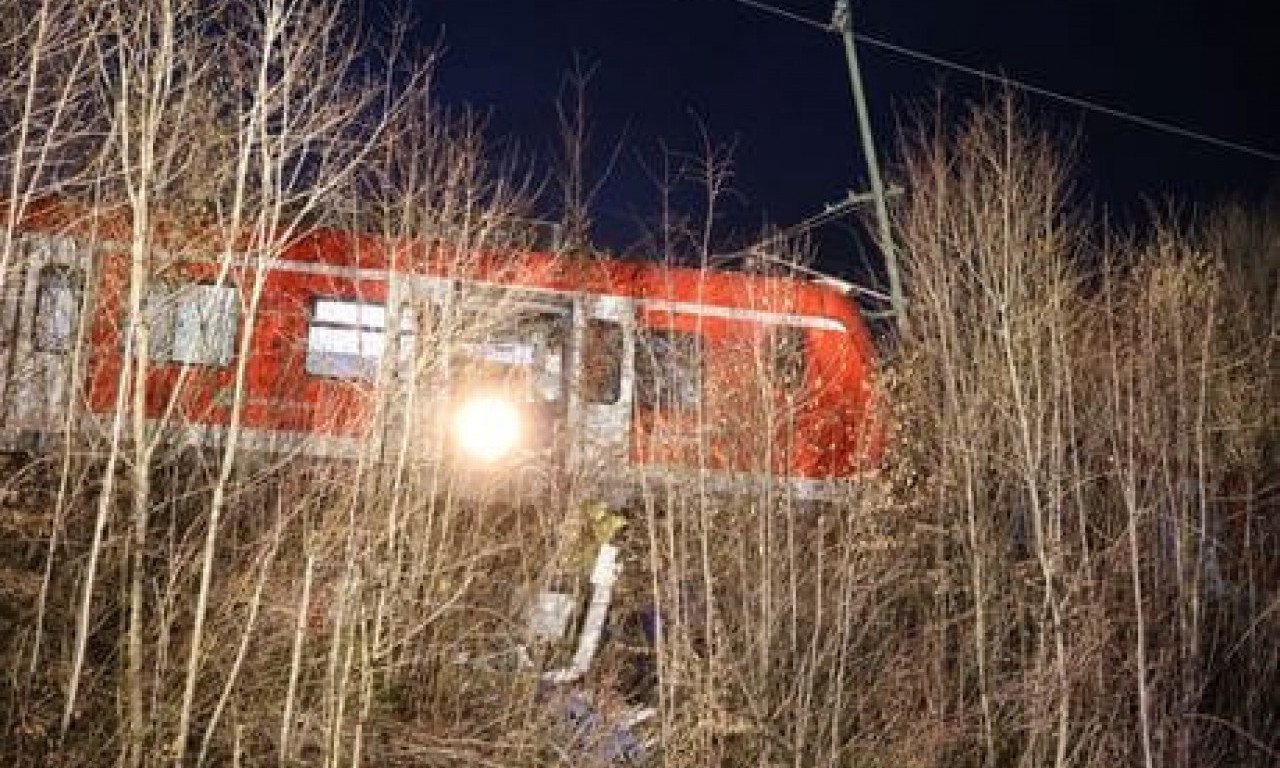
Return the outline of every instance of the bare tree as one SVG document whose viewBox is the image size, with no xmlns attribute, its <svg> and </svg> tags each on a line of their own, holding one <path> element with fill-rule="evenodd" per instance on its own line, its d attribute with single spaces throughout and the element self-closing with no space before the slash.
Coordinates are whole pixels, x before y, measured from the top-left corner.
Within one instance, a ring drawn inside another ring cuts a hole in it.
<svg viewBox="0 0 1280 768">
<path fill-rule="evenodd" d="M 568 251 L 584 253 L 590 250 L 590 234 L 592 223 L 592 209 L 601 190 L 612 174 L 625 143 L 625 137 L 620 137 L 614 142 L 607 160 L 597 173 L 588 166 L 594 138 L 589 116 L 588 95 L 597 67 L 584 65 L 580 59 L 575 58 L 575 66 L 562 83 L 556 106 L 559 135 L 556 178 L 558 182 L 563 212 L 562 246 Z"/>
</svg>

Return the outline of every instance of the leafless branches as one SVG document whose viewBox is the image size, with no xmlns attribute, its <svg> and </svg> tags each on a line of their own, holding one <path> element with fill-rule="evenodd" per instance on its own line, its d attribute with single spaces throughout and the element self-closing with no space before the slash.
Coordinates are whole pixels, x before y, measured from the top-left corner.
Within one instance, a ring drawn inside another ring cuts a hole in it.
<svg viewBox="0 0 1280 768">
<path fill-rule="evenodd" d="M 90 418 L 81 391 L 71 396 L 60 454 L 42 467 L 31 505 L 40 522 L 2 563 L 37 561 L 31 609 L 0 638 L 16 695 L 3 706 L 4 754 L 20 761 L 55 755 L 64 764 L 566 765 L 595 754 L 565 735 L 568 694 L 539 692 L 537 672 L 572 659 L 574 648 L 528 639 L 528 605 L 545 589 L 584 597 L 590 558 L 605 539 L 621 546 L 626 574 L 611 607 L 617 632 L 579 688 L 605 724 L 625 719 L 643 690 L 658 714 L 631 733 L 649 737 L 652 765 L 699 765 L 1266 765 L 1277 753 L 1276 463 L 1277 283 L 1258 253 L 1274 253 L 1275 225 L 1230 212 L 1203 233 L 1165 227 L 1149 239 L 1098 243 L 1072 214 L 1061 155 L 1007 103 L 973 114 L 957 131 L 924 133 L 906 152 L 907 199 L 897 219 L 913 322 L 883 387 L 898 427 L 886 467 L 851 484 L 840 502 L 815 512 L 767 476 L 796 450 L 789 425 L 811 405 L 793 370 L 796 339 L 743 335 L 741 366 L 697 381 L 704 394 L 682 424 L 656 425 L 648 437 L 680 443 L 698 470 L 740 460 L 759 488 L 725 501 L 701 474 L 655 477 L 627 514 L 577 503 L 575 477 L 555 504 L 473 504 L 422 458 L 421 415 L 450 352 L 503 323 L 504 297 L 487 293 L 463 311 L 429 312 L 437 296 L 396 276 L 444 254 L 461 267 L 518 240 L 511 219 L 529 215 L 535 183 L 517 161 L 488 151 L 483 121 L 433 100 L 431 62 L 408 59 L 394 40 L 384 75 L 368 78 L 339 6 L 278 0 L 156 0 L 87 4 L 16 0 L 5 5 L 0 80 L 7 213 L 2 278 L 25 269 L 17 222 L 51 191 L 73 194 L 120 280 L 104 288 L 119 310 L 109 323 L 75 328 L 77 350 L 96 334 L 119 340 L 120 366 L 93 370 L 114 398 Z M 356 454 L 332 462 L 250 450 L 250 360 L 267 280 L 283 249 L 319 223 L 393 243 L 386 290 L 414 320 L 419 353 L 402 366 L 396 341 L 352 397 L 379 427 Z M 709 263 L 732 179 L 732 150 L 714 145 L 704 128 L 697 153 L 664 153 L 654 251 L 676 263 Z M 173 284 L 233 297 L 238 323 L 216 353 L 226 390 L 212 406 L 188 397 L 205 374 L 194 364 L 156 385 L 175 333 L 162 308 Z M 562 180 L 572 242 L 584 240 L 593 187 L 583 166 L 587 128 L 581 72 L 560 115 L 568 163 Z M 212 447 L 187 438 L 193 407 L 220 408 L 227 430 Z"/>
</svg>

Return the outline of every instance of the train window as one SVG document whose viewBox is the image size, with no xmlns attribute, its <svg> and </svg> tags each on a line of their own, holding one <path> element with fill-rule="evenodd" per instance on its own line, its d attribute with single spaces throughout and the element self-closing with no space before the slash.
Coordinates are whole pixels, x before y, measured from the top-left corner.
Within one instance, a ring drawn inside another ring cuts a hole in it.
<svg viewBox="0 0 1280 768">
<path fill-rule="evenodd" d="M 693 333 L 661 329 L 645 329 L 639 335 L 636 354 L 636 402 L 638 406 L 664 410 L 686 410 L 695 408 L 700 404 L 702 395 L 702 362 L 700 336 Z"/>
<path fill-rule="evenodd" d="M 159 362 L 222 367 L 229 365 L 233 357 L 237 336 L 239 316 L 239 300 L 233 285 L 161 282 L 152 286 L 147 294 L 145 312 L 150 324 L 151 336 L 150 359 Z"/>
<path fill-rule="evenodd" d="M 459 376 L 467 380 L 515 386 L 533 400 L 549 402 L 562 399 L 564 386 L 564 353 L 567 335 L 567 315 L 551 312 L 512 312 L 502 317 L 489 319 L 482 324 L 474 324 L 461 334 L 462 339 L 454 344 L 454 365 Z"/>
<path fill-rule="evenodd" d="M 319 298 L 313 303 L 308 332 L 305 368 L 312 375 L 352 379 L 375 380 L 387 343 L 387 311 L 385 305 L 346 299 Z M 408 306 L 401 310 L 399 343 L 399 356 L 402 366 L 411 363 L 415 353 L 418 325 L 416 312 Z"/>
<path fill-rule="evenodd" d="M 457 382 L 500 386 L 513 389 L 532 401 L 550 402 L 559 401 L 564 397 L 566 355 L 571 305 L 563 298 L 548 294 L 496 286 L 460 284 L 458 293 L 459 309 L 449 338 L 452 355 L 451 372 Z"/>
<path fill-rule="evenodd" d="M 622 329 L 617 322 L 593 319 L 587 321 L 584 337 L 581 380 L 582 396 L 586 402 L 597 404 L 612 404 L 618 401 L 621 391 Z"/>
<path fill-rule="evenodd" d="M 771 342 L 775 382 L 785 390 L 792 391 L 801 389 L 804 383 L 806 370 L 806 329 L 799 327 L 789 326 L 777 328 L 772 336 Z"/>
<path fill-rule="evenodd" d="M 38 275 L 36 310 L 34 321 L 34 341 L 36 350 L 42 352 L 67 352 L 74 342 L 80 301 L 83 288 L 83 272 L 79 269 L 64 265 L 50 265 L 42 268 Z"/>
</svg>

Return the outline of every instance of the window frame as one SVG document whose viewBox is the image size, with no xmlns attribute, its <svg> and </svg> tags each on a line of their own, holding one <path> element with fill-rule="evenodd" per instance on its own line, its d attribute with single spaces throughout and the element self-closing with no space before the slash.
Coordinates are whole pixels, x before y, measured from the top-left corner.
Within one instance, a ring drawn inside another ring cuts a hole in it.
<svg viewBox="0 0 1280 768">
<path fill-rule="evenodd" d="M 40 268 L 36 278 L 36 291 L 32 329 L 32 342 L 35 352 L 47 354 L 64 354 L 72 350 L 75 345 L 83 302 L 83 295 L 85 284 L 85 270 L 78 266 L 62 263 L 48 263 Z M 68 287 L 66 294 L 70 301 L 69 307 L 49 306 L 48 302 L 55 290 L 45 276 L 59 274 L 70 277 L 63 285 Z M 51 321 L 58 317 L 59 309 L 68 309 L 67 327 L 58 334 L 56 343 L 49 343 L 48 339 L 55 338 L 48 330 L 56 327 Z M 46 312 L 47 308 L 55 311 Z"/>
<path fill-rule="evenodd" d="M 387 328 L 394 313 L 391 302 L 370 300 L 358 297 L 328 294 L 311 296 L 308 306 L 303 361 L 304 372 L 310 377 L 335 381 L 376 383 L 392 335 Z M 333 352 L 316 353 L 316 329 L 357 333 L 357 353 L 351 356 L 360 361 L 355 371 L 316 370 L 315 362 Z M 418 310 L 409 303 L 401 302 L 398 316 L 400 327 L 397 340 L 398 370 L 402 373 L 411 368 L 416 355 L 421 330 Z M 354 321 L 318 318 L 323 303 L 355 308 L 356 316 Z M 361 340 L 366 334 L 380 340 L 374 357 L 364 355 Z M 368 323 L 363 315 L 366 307 L 381 310 L 382 325 Z"/>
<path fill-rule="evenodd" d="M 810 361 L 810 328 L 800 325 L 779 325 L 772 328 L 767 337 L 770 356 L 771 374 L 783 392 L 793 394 L 805 391 L 809 373 Z"/>
<path fill-rule="evenodd" d="M 619 404 L 622 396 L 624 346 L 625 337 L 622 323 L 615 319 L 594 317 L 589 317 L 584 324 L 580 359 L 579 388 L 582 399 L 586 404 L 607 406 Z M 586 384 L 591 375 L 587 372 L 597 373 L 596 362 L 606 360 L 609 368 L 601 378 L 608 386 L 587 388 Z M 607 328 L 608 341 L 602 344 L 598 343 L 599 336 L 593 335 L 593 329 Z M 605 349 L 606 355 L 593 354 L 598 349 Z M 596 392 L 605 392 L 605 395 L 596 396 Z"/>
<path fill-rule="evenodd" d="M 706 383 L 708 363 L 707 356 L 707 338 L 700 332 L 663 327 L 643 326 L 637 329 L 633 400 L 637 408 L 670 413 L 689 413 L 705 407 L 707 400 Z M 653 353 L 653 338 L 664 338 L 665 351 L 661 363 Z M 692 365 L 682 369 L 671 365 L 678 355 L 686 356 Z M 682 379 L 678 382 L 669 374 L 673 371 L 682 371 Z M 673 350 L 672 340 L 678 340 L 683 349 Z M 670 396 L 673 391 L 682 395 L 677 399 Z M 660 378 L 655 375 L 660 369 L 663 374 Z M 691 391 L 695 397 L 685 396 Z"/>
<path fill-rule="evenodd" d="M 452 328 L 454 335 L 447 341 L 451 386 L 470 385 L 475 381 L 484 382 L 491 377 L 485 366 L 505 369 L 506 385 L 523 379 L 528 388 L 520 394 L 531 403 L 556 404 L 567 402 L 571 381 L 569 367 L 573 357 L 573 304 L 568 297 L 523 286 L 459 282 L 456 289 Z M 512 352 L 512 359 L 503 359 L 503 349 Z M 542 334 L 529 333 L 538 329 Z"/>
<path fill-rule="evenodd" d="M 230 368 L 236 360 L 241 328 L 241 310 L 238 285 L 229 280 L 211 281 L 177 279 L 151 282 L 147 287 L 143 310 L 150 327 L 148 363 L 155 364 L 218 369 Z M 228 329 L 219 332 L 218 339 L 223 345 L 216 357 L 205 353 L 209 350 L 209 331 L 204 328 L 202 319 L 196 317 L 200 344 L 187 344 L 182 347 L 183 352 L 198 348 L 203 353 L 198 356 L 179 356 L 178 335 L 184 321 L 190 319 L 188 313 L 194 309 L 197 313 L 214 305 L 205 301 L 204 296 L 216 291 L 229 313 Z M 199 295 L 201 299 L 193 300 L 192 295 Z"/>
</svg>

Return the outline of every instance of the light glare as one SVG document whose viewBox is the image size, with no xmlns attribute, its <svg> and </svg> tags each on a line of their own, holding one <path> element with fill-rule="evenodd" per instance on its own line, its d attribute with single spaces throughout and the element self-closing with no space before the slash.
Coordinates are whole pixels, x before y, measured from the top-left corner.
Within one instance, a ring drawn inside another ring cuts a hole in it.
<svg viewBox="0 0 1280 768">
<path fill-rule="evenodd" d="M 487 396 L 472 399 L 464 403 L 457 412 L 454 423 L 456 437 L 459 445 L 467 454 L 484 461 L 494 461 L 509 453 L 518 443 L 520 436 L 520 414 L 510 401 L 499 397 Z"/>
</svg>

